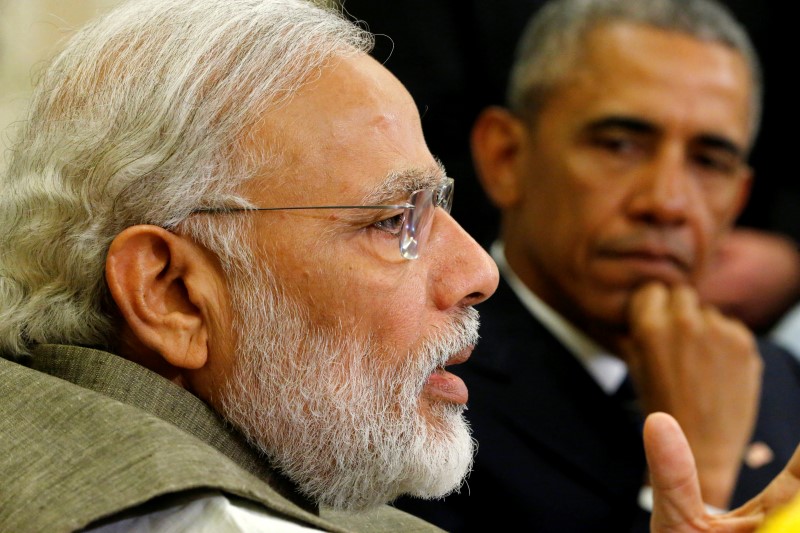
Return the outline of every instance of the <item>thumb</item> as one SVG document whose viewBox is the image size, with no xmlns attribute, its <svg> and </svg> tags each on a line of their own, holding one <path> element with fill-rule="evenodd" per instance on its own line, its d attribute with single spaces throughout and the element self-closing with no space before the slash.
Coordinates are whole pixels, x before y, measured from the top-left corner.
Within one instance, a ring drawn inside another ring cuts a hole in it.
<svg viewBox="0 0 800 533">
<path fill-rule="evenodd" d="M 687 440 L 676 420 L 666 413 L 653 413 L 646 418 L 644 429 L 644 440 L 646 456 L 649 468 L 654 501 L 651 522 L 651 531 L 655 533 L 662 531 L 694 531 L 706 529 L 705 512 L 695 462 Z"/>
</svg>

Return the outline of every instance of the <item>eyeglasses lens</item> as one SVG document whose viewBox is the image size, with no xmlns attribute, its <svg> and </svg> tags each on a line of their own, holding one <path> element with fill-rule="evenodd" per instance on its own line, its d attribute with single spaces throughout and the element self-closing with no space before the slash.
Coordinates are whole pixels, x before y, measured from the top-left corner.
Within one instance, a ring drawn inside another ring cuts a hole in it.
<svg viewBox="0 0 800 533">
<path fill-rule="evenodd" d="M 409 202 L 413 207 L 407 208 L 405 212 L 404 222 L 401 234 L 400 248 L 400 252 L 403 257 L 407 259 L 417 259 L 419 255 L 420 244 L 426 240 L 429 232 L 430 224 L 434 210 L 433 199 L 435 192 L 434 190 L 420 190 L 411 195 Z"/>
<path fill-rule="evenodd" d="M 406 209 L 400 242 L 400 254 L 407 259 L 415 259 L 419 257 L 420 249 L 423 243 L 427 242 L 430 231 L 432 219 L 437 205 L 449 213 L 452 205 L 453 191 L 453 181 L 449 179 L 444 185 L 438 188 L 417 191 L 411 195 L 409 202 L 413 207 Z"/>
<path fill-rule="evenodd" d="M 441 207 L 449 214 L 451 211 L 453 200 L 454 183 L 452 179 L 448 179 L 444 185 L 437 191 L 438 199 L 435 204 L 440 207 Z"/>
</svg>

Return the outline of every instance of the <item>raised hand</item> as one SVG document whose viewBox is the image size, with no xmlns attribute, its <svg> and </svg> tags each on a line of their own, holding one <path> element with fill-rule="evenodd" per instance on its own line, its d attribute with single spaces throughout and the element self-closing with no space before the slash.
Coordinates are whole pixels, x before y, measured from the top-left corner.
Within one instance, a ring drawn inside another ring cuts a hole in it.
<svg viewBox="0 0 800 533">
<path fill-rule="evenodd" d="M 757 531 L 764 523 L 765 518 L 795 497 L 800 490 L 800 445 L 784 470 L 758 495 L 741 507 L 728 513 L 715 515 L 708 514 L 704 505 L 695 463 L 689 444 L 675 419 L 664 413 L 653 413 L 646 419 L 644 430 L 644 441 L 654 498 L 651 528 L 652 533 L 692 533 L 703 532 L 726 533 L 741 533 Z"/>
<path fill-rule="evenodd" d="M 753 335 L 740 321 L 723 316 L 716 308 L 701 305 L 694 289 L 685 285 L 669 287 L 660 283 L 651 283 L 642 287 L 633 297 L 630 306 L 630 335 L 621 341 L 619 350 L 627 362 L 645 414 L 660 411 L 671 414 L 681 425 L 693 452 L 705 503 L 721 508 L 727 508 L 734 488 L 745 449 L 750 440 L 757 416 L 760 391 L 762 364 Z"/>
</svg>

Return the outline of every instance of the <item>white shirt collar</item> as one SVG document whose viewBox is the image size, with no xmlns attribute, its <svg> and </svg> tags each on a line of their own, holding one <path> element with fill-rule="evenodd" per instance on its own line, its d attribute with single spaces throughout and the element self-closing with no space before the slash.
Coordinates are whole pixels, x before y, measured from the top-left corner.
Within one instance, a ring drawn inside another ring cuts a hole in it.
<svg viewBox="0 0 800 533">
<path fill-rule="evenodd" d="M 504 246 L 501 241 L 495 241 L 491 247 L 491 254 L 504 278 L 517 296 L 532 315 L 538 319 L 581 363 L 590 375 L 607 394 L 613 394 L 617 390 L 627 374 L 627 365 L 619 358 L 606 352 L 595 342 L 571 324 L 537 296 L 521 281 L 508 264 L 505 257 Z"/>
</svg>

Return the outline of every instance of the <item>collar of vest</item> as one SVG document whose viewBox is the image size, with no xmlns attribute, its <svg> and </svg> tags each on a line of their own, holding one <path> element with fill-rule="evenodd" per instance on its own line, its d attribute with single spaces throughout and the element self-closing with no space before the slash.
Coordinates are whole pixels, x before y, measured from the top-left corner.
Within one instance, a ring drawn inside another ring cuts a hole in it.
<svg viewBox="0 0 800 533">
<path fill-rule="evenodd" d="M 290 482 L 269 467 L 267 459 L 197 397 L 144 367 L 108 352 L 76 346 L 38 345 L 28 355 L 17 359 L 22 365 L 0 358 L 0 479 L 4 479 L 0 494 L 0 531 L 72 531 L 165 495 L 204 489 L 220 490 L 264 505 L 273 513 L 328 531 L 431 531 L 433 526 L 386 506 L 367 513 L 321 513 L 311 502 L 301 496 Z"/>
<path fill-rule="evenodd" d="M 37 345 L 33 349 L 27 365 L 32 368 L 101 394 L 112 399 L 139 409 L 171 424 L 209 444 L 245 470 L 277 489 L 287 498 L 308 511 L 317 513 L 315 505 L 301 496 L 290 482 L 270 468 L 266 457 L 248 444 L 242 435 L 220 417 L 205 403 L 194 395 L 159 375 L 133 362 L 105 351 L 75 346 L 55 345 Z"/>
</svg>

